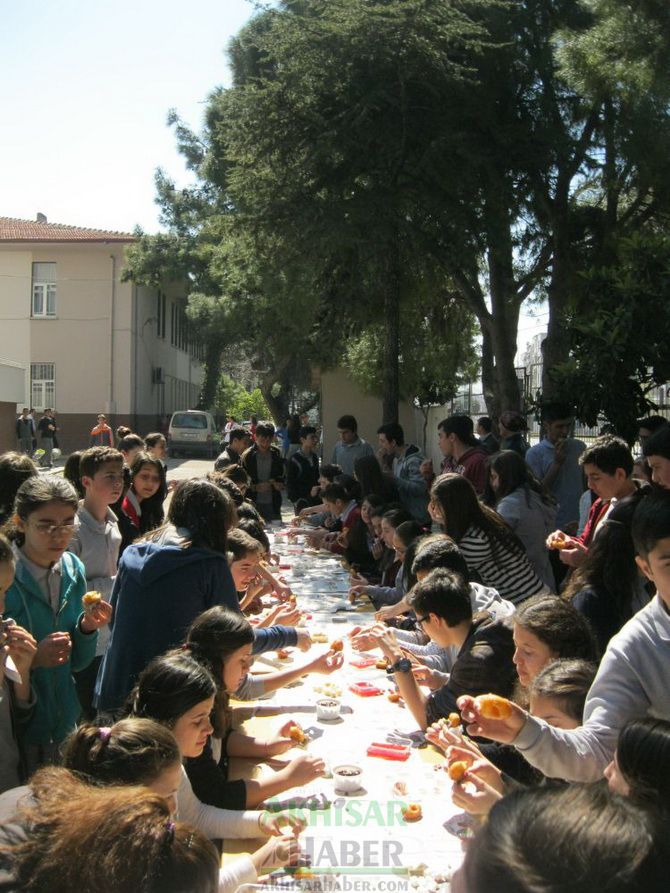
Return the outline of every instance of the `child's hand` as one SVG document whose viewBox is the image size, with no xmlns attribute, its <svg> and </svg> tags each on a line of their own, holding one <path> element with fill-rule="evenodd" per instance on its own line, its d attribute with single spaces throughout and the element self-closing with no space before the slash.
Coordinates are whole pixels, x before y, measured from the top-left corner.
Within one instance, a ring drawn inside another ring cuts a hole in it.
<svg viewBox="0 0 670 893">
<path fill-rule="evenodd" d="M 325 763 L 322 758 L 308 753 L 303 753 L 290 762 L 286 769 L 287 780 L 290 782 L 291 787 L 298 787 L 308 783 L 322 776 L 325 770 Z"/>
<path fill-rule="evenodd" d="M 487 815 L 493 806 L 502 798 L 503 794 L 486 781 L 481 772 L 482 767 L 477 763 L 469 767 L 461 782 L 454 782 L 451 794 L 453 803 L 460 808 L 473 815 Z M 469 783 L 476 791 L 468 790 L 463 783 Z"/>
<path fill-rule="evenodd" d="M 295 837 L 306 827 L 307 822 L 304 816 L 293 811 L 282 811 L 274 814 L 263 811 L 259 819 L 259 825 L 262 832 L 268 835 L 278 835 L 282 834 L 282 828 L 290 827 Z"/>
<path fill-rule="evenodd" d="M 433 691 L 442 688 L 448 681 L 448 675 L 421 665 L 416 664 L 412 669 L 413 675 L 418 684 L 427 686 Z M 402 652 L 407 656 L 406 652 Z"/>
<path fill-rule="evenodd" d="M 309 672 L 319 673 L 325 675 L 329 675 L 342 667 L 344 660 L 344 656 L 342 652 L 335 652 L 330 650 L 315 659 L 306 669 Z"/>
<path fill-rule="evenodd" d="M 22 627 L 16 625 L 11 628 L 9 636 L 8 647 L 8 652 L 12 659 L 21 677 L 25 681 L 35 658 L 38 648 L 37 642 L 31 634 Z"/>
<path fill-rule="evenodd" d="M 513 743 L 526 722 L 527 713 L 511 701 L 512 713 L 507 719 L 490 719 L 482 716 L 475 698 L 466 695 L 460 697 L 457 702 L 463 722 L 467 725 L 467 732 L 472 737 L 485 737 L 502 743 L 509 744 Z"/>
<path fill-rule="evenodd" d="M 295 722 L 290 720 L 283 725 L 274 736 L 265 742 L 266 752 L 266 757 L 273 757 L 284 753 L 295 746 L 295 742 L 290 736 L 290 731 Z"/>
<path fill-rule="evenodd" d="M 83 616 L 80 622 L 80 630 L 85 633 L 90 633 L 94 632 L 101 627 L 109 623 L 112 617 L 113 609 L 111 604 L 103 600 L 94 606 L 91 611 Z"/>
<path fill-rule="evenodd" d="M 37 652 L 33 661 L 33 668 L 42 667 L 51 668 L 63 665 L 69 660 L 72 647 L 72 642 L 69 633 L 65 632 L 55 632 L 50 634 L 40 641 L 37 646 Z"/>
<path fill-rule="evenodd" d="M 312 640 L 311 635 L 308 630 L 299 628 L 296 630 L 297 638 L 297 642 L 296 644 L 300 651 L 305 652 L 309 651 L 312 646 Z"/>
<path fill-rule="evenodd" d="M 384 543 L 378 539 L 374 541 L 371 550 L 372 557 L 376 560 L 378 560 L 382 557 L 384 550 Z"/>
<path fill-rule="evenodd" d="M 297 606 L 289 604 L 282 604 L 268 614 L 268 619 L 273 613 L 272 625 L 277 624 L 287 626 L 295 626 L 300 619 L 301 613 Z"/>
<path fill-rule="evenodd" d="M 299 842 L 295 836 L 283 835 L 269 840 L 251 855 L 251 860 L 258 876 L 270 874 L 274 871 L 286 865 L 298 863 L 301 853 Z"/>
</svg>

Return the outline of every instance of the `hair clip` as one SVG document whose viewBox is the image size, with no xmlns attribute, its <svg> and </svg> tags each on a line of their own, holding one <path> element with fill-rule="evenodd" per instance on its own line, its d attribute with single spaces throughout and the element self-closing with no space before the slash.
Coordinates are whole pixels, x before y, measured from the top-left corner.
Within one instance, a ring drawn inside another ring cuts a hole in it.
<svg viewBox="0 0 670 893">
<path fill-rule="evenodd" d="M 100 739 L 103 743 L 107 742 L 111 736 L 112 730 L 110 727 L 100 727 L 98 731 L 98 735 Z"/>
</svg>

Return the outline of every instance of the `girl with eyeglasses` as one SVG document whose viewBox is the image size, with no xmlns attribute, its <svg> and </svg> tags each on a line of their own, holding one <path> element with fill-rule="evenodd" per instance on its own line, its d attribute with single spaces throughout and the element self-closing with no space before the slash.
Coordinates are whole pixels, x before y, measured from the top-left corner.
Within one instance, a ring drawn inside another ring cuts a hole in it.
<svg viewBox="0 0 670 893">
<path fill-rule="evenodd" d="M 81 600 L 87 589 L 84 565 L 77 557 L 66 551 L 73 534 L 78 498 L 73 486 L 62 478 L 50 475 L 29 478 L 17 491 L 12 522 L 6 531 L 14 543 L 14 553 L 17 560 L 15 578 L 6 595 L 6 615 L 31 633 L 38 645 L 32 668 L 31 678 L 35 696 L 34 710 L 21 735 L 28 772 L 57 758 L 59 745 L 76 724 L 81 711 L 72 673 L 85 668 L 95 656 L 98 629 L 108 623 L 112 614 L 111 605 L 103 600 L 85 614 Z"/>
</svg>

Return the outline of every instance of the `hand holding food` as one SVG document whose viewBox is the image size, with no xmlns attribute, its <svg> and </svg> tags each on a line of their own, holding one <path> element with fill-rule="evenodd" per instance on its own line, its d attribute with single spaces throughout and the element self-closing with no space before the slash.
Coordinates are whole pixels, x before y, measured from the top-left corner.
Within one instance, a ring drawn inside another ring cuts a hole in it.
<svg viewBox="0 0 670 893">
<path fill-rule="evenodd" d="M 484 709 L 490 712 L 499 711 L 498 718 L 484 716 L 480 705 L 482 697 L 488 699 L 488 695 L 475 698 L 466 695 L 459 698 L 457 703 L 468 734 L 473 737 L 484 737 L 504 743 L 511 743 L 515 740 L 525 723 L 527 716 L 526 712 L 513 703 L 497 696 L 492 696 L 495 700 L 484 700 Z M 501 715 L 509 710 L 508 716 Z M 504 706 L 500 706 L 499 701 L 504 702 Z"/>
</svg>

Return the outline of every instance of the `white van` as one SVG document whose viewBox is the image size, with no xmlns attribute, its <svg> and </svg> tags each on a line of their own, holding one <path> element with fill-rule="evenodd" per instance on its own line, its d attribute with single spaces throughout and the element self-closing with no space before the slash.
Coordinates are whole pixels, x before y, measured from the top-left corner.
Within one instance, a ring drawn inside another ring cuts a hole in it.
<svg viewBox="0 0 670 893">
<path fill-rule="evenodd" d="M 170 421 L 168 435 L 168 455 L 173 458 L 180 451 L 185 454 L 194 453 L 203 454 L 213 460 L 220 451 L 220 437 L 216 427 L 214 417 L 208 412 L 196 410 L 174 412 Z"/>
</svg>

